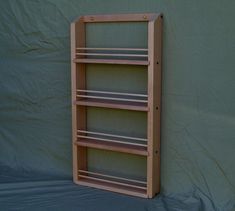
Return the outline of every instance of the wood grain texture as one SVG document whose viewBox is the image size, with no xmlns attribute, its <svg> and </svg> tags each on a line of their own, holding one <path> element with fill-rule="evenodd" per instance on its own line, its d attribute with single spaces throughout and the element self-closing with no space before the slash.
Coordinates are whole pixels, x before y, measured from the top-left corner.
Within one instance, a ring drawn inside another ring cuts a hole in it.
<svg viewBox="0 0 235 211">
<path fill-rule="evenodd" d="M 155 197 L 153 196 L 160 191 L 160 122 L 161 100 L 161 55 L 162 23 L 162 19 L 160 15 L 157 19 L 148 23 L 148 38 L 149 54 L 150 64 L 148 68 L 148 92 L 149 100 L 148 105 L 149 109 L 148 116 L 148 149 L 149 155 L 147 161 L 147 187 L 148 185 L 147 193 L 149 198 Z"/>
<path fill-rule="evenodd" d="M 83 64 L 77 64 L 73 62 L 73 60 L 76 56 L 76 48 L 79 47 L 84 47 L 85 45 L 85 26 L 84 22 L 80 21 L 71 24 L 71 54 L 72 60 L 71 64 L 72 80 L 72 102 L 75 102 L 77 98 L 76 94 L 76 90 L 79 89 L 85 89 L 86 87 L 86 83 L 85 65 Z M 73 134 L 72 136 L 73 142 L 77 140 L 77 128 L 86 130 L 86 109 L 83 107 L 80 108 L 75 105 L 77 104 L 72 103 L 72 128 Z M 73 177 L 74 181 L 78 181 L 78 169 L 82 168 L 85 169 L 87 168 L 87 149 L 83 147 L 72 145 L 73 147 Z"/>
<path fill-rule="evenodd" d="M 76 104 L 75 106 L 73 102 L 76 101 L 76 92 L 73 91 L 77 88 L 76 83 L 76 65 L 73 61 L 73 57 L 74 59 L 76 55 L 76 23 L 72 23 L 71 26 L 71 30 L 70 34 L 71 38 L 71 87 L 72 93 L 71 97 L 72 101 L 72 141 L 74 142 L 76 139 L 77 135 L 76 130 L 77 132 L 77 117 Z M 73 157 L 73 180 L 76 181 L 77 181 L 77 169 L 78 171 L 77 165 L 78 161 L 77 150 L 77 146 L 72 145 Z"/>
</svg>

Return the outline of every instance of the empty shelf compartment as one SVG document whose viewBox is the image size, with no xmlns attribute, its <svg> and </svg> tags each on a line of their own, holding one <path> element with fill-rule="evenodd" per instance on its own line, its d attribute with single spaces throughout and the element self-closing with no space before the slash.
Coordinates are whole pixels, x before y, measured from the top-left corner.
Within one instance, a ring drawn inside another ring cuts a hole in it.
<svg viewBox="0 0 235 211">
<path fill-rule="evenodd" d="M 77 141 L 74 143 L 80 146 L 88 147 L 92 148 L 101 149 L 120 152 L 132 154 L 134 154 L 146 156 L 148 155 L 147 148 L 147 139 L 140 138 L 134 137 L 124 136 L 111 134 L 96 132 L 82 130 L 78 130 L 77 133 Z"/>
<path fill-rule="evenodd" d="M 126 178 L 117 176 L 109 175 L 97 172 L 95 172 L 84 170 L 78 170 L 78 175 L 79 181 L 78 179 L 78 184 L 86 185 L 107 190 L 113 189 L 116 192 L 133 195 L 144 197 L 147 197 L 147 182 L 145 181 L 133 179 Z"/>
</svg>

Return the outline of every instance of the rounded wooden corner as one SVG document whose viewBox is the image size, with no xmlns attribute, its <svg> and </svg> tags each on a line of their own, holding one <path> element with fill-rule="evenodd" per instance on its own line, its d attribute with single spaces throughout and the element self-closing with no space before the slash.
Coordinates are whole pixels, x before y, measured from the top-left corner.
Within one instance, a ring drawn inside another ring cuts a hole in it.
<svg viewBox="0 0 235 211">
<path fill-rule="evenodd" d="M 75 24 L 79 22 L 84 22 L 84 16 L 80 16 L 73 21 L 72 22 L 71 24 Z"/>
<path fill-rule="evenodd" d="M 150 20 L 149 18 L 149 22 L 155 22 L 159 19 L 163 19 L 163 14 L 161 13 L 154 13 L 156 14 L 152 14 Z"/>
</svg>

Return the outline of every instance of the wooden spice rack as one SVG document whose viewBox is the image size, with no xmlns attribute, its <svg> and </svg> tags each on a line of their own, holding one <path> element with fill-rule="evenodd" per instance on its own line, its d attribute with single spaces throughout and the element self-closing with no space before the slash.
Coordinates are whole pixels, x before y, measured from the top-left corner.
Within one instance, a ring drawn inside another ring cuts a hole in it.
<svg viewBox="0 0 235 211">
<path fill-rule="evenodd" d="M 73 163 L 73 178 L 75 183 L 88 186 L 130 195 L 148 198 L 151 198 L 160 191 L 160 122 L 161 100 L 161 59 L 162 37 L 162 14 L 122 14 L 120 15 L 105 15 L 83 16 L 71 24 L 71 58 L 72 97 Z M 147 73 L 148 77 L 147 94 L 112 92 L 86 89 L 86 64 L 142 65 L 148 67 Z M 86 25 L 90 23 L 104 23 L 123 22 L 147 22 L 148 26 L 148 48 L 94 48 L 86 47 Z M 87 130 L 86 119 L 87 107 L 98 107 L 136 111 L 147 112 L 147 135 L 146 139 L 137 137 L 124 136 L 120 134 L 111 134 Z M 100 172 L 88 171 L 87 148 L 91 148 L 131 154 L 147 157 L 147 177 L 145 181 L 105 174 Z"/>
</svg>

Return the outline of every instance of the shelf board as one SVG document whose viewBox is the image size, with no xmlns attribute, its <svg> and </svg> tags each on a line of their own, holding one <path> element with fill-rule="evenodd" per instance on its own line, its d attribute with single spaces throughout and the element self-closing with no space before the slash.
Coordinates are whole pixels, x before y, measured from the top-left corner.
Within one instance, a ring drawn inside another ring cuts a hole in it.
<svg viewBox="0 0 235 211">
<path fill-rule="evenodd" d="M 131 187 L 127 187 L 120 185 L 113 184 L 105 182 L 100 181 L 96 181 L 92 179 L 84 178 L 79 178 L 79 180 L 75 181 L 74 182 L 79 185 L 83 185 L 87 186 L 101 189 L 115 192 L 129 195 L 146 198 L 148 197 L 146 191 L 141 189 Z"/>
<path fill-rule="evenodd" d="M 149 61 L 135 60 L 131 60 L 115 59 L 91 59 L 85 58 L 81 58 L 79 59 L 74 59 L 73 61 L 76 63 L 87 63 L 104 64 L 116 64 L 133 65 L 149 65 Z"/>
<path fill-rule="evenodd" d="M 148 147 L 140 146 L 136 146 L 129 144 L 123 144 L 117 143 L 105 142 L 97 140 L 87 139 L 81 139 L 80 137 L 79 141 L 75 142 L 76 145 L 81 146 L 93 148 L 106 150 L 113 151 L 121 152 L 126 153 L 139 155 L 146 156 L 148 155 L 147 148 Z"/>
<path fill-rule="evenodd" d="M 109 100 L 91 99 L 83 99 L 81 100 L 77 100 L 75 103 L 75 104 L 84 106 L 101 107 L 107 108 L 122 109 L 127 110 L 144 111 L 148 111 L 148 108 L 147 103 L 128 102 L 122 102 Z"/>
</svg>

